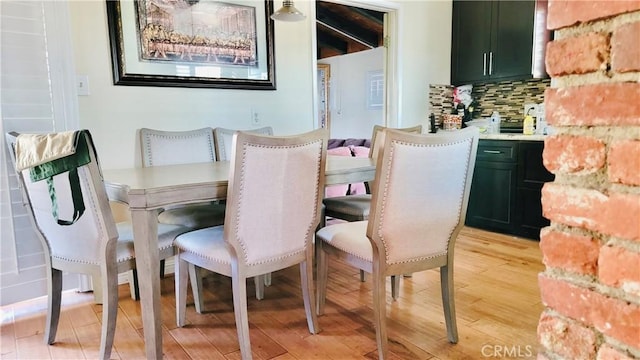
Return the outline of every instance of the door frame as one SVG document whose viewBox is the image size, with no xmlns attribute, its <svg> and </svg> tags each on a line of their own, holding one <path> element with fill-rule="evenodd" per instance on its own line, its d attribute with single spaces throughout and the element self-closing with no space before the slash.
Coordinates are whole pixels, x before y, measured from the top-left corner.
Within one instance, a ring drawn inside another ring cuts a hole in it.
<svg viewBox="0 0 640 360">
<path fill-rule="evenodd" d="M 401 52 L 401 45 L 399 33 L 399 25 L 401 22 L 401 13 L 399 4 L 390 1 L 382 0 L 325 0 L 323 1 L 349 6 L 351 6 L 373 10 L 385 13 L 384 18 L 384 28 L 383 35 L 386 40 L 386 50 L 383 62 L 383 68 L 385 84 L 385 101 L 383 105 L 383 125 L 390 127 L 399 127 L 399 120 L 401 117 L 401 82 L 399 62 L 399 55 Z M 318 103 L 319 96 L 318 89 L 317 66 L 317 47 L 316 16 L 315 6 L 310 6 L 310 21 L 312 40 L 311 38 L 312 54 L 312 67 L 314 74 L 312 81 L 313 91 L 313 107 L 315 129 L 319 126 L 318 112 L 319 114 Z"/>
</svg>

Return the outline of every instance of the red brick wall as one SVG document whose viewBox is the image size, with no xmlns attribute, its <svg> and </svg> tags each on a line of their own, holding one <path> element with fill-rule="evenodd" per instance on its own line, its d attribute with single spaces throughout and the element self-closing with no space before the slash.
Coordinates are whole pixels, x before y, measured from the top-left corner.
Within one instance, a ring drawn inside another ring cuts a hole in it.
<svg viewBox="0 0 640 360">
<path fill-rule="evenodd" d="M 557 131 L 545 141 L 544 165 L 557 176 L 554 182 L 545 185 L 542 194 L 543 215 L 551 220 L 551 225 L 542 230 L 540 244 L 546 269 L 538 278 L 544 309 L 538 325 L 539 359 L 640 359 L 640 0 L 606 1 L 576 0 L 549 0 L 548 26 L 555 31 L 555 40 L 547 46 L 547 69 L 552 78 L 551 86 L 545 93 L 546 119 Z"/>
</svg>

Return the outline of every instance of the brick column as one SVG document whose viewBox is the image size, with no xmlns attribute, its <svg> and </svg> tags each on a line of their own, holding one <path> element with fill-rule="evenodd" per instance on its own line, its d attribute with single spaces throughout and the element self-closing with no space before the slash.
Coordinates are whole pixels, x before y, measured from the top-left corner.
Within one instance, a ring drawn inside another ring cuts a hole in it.
<svg viewBox="0 0 640 360">
<path fill-rule="evenodd" d="M 552 78 L 550 87 L 545 94 L 546 116 L 548 123 L 556 128 L 556 134 L 546 139 L 543 157 L 545 166 L 556 175 L 555 181 L 544 186 L 542 193 L 543 215 L 551 220 L 551 225 L 541 231 L 541 248 L 546 269 L 538 278 L 544 309 L 538 325 L 539 359 L 640 359 L 640 1 L 549 0 L 548 26 L 555 31 L 555 40 L 547 46 L 547 69 Z"/>
</svg>

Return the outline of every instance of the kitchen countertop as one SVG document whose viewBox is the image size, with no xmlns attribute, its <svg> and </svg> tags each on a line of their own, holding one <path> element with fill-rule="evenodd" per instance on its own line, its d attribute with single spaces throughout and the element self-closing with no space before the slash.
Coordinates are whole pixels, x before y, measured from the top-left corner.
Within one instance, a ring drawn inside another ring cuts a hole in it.
<svg viewBox="0 0 640 360">
<path fill-rule="evenodd" d="M 547 135 L 527 135 L 515 133 L 511 133 L 489 134 L 482 134 L 482 132 L 479 136 L 480 139 L 497 140 L 514 140 L 537 141 L 544 141 Z"/>
</svg>

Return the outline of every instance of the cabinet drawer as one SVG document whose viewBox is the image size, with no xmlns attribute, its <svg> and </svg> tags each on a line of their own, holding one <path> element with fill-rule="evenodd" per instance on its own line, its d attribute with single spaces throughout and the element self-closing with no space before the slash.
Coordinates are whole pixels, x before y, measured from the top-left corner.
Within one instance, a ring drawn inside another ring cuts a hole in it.
<svg viewBox="0 0 640 360">
<path fill-rule="evenodd" d="M 511 162 L 517 162 L 517 153 L 518 143 L 514 141 L 488 140 L 480 140 L 477 151 L 477 161 Z"/>
</svg>

